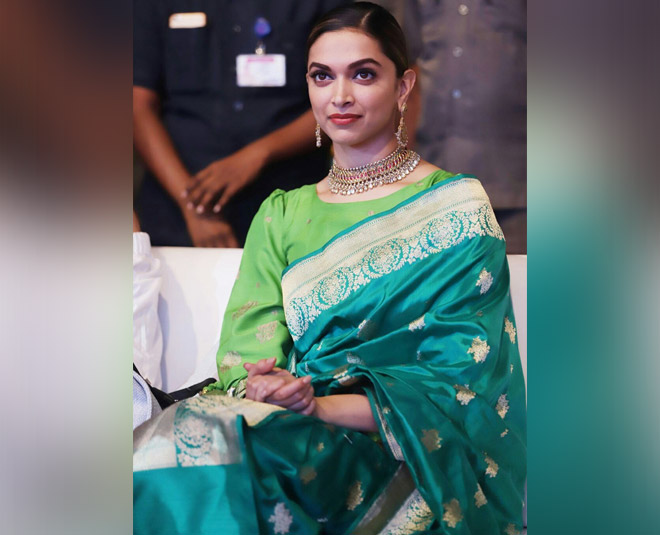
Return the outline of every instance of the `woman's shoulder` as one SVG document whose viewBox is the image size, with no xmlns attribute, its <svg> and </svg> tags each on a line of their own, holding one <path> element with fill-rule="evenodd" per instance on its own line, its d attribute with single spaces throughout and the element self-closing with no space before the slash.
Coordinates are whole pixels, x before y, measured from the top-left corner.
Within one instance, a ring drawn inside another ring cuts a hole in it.
<svg viewBox="0 0 660 535">
<path fill-rule="evenodd" d="M 417 174 L 417 178 L 412 181 L 415 182 L 422 186 L 430 187 L 438 183 L 454 177 L 456 174 L 445 170 L 431 163 L 424 160 L 421 160 L 415 171 Z"/>
<path fill-rule="evenodd" d="M 295 189 L 286 191 L 281 189 L 275 189 L 263 203 L 261 209 L 264 210 L 287 211 L 301 205 L 306 205 L 311 198 L 316 195 L 316 184 L 308 184 Z"/>
</svg>

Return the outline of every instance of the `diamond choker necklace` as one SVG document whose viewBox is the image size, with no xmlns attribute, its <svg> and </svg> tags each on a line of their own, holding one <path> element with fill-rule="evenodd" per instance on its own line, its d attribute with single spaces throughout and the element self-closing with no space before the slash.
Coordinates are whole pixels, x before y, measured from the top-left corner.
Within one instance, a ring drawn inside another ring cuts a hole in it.
<svg viewBox="0 0 660 535">
<path fill-rule="evenodd" d="M 389 184 L 402 180 L 416 167 L 420 160 L 419 154 L 400 145 L 394 152 L 380 160 L 360 167 L 346 168 L 339 167 L 334 160 L 328 176 L 330 191 L 335 194 L 348 195 L 358 194 L 382 185 Z"/>
</svg>

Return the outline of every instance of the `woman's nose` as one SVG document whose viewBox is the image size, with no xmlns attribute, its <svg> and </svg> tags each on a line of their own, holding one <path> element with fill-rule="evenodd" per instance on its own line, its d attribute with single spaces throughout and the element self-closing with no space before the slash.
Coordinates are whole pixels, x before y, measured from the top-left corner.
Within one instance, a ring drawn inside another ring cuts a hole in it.
<svg viewBox="0 0 660 535">
<path fill-rule="evenodd" d="M 338 107 L 342 107 L 347 105 L 353 103 L 353 99 L 350 82 L 340 77 L 335 84 L 335 91 L 332 100 L 333 104 Z"/>
</svg>

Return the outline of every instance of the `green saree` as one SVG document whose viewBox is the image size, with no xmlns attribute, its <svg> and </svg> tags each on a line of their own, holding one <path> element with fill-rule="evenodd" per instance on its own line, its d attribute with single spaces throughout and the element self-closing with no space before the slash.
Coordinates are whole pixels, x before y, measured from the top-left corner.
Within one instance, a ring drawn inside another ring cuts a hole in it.
<svg viewBox="0 0 660 535">
<path fill-rule="evenodd" d="M 287 353 L 286 366 L 295 375 L 312 375 L 316 396 L 359 392 L 368 396 L 381 433 L 373 437 L 268 405 L 225 395 L 208 395 L 179 403 L 136 430 L 134 448 L 134 533 L 387 533 L 516 534 L 521 529 L 522 495 L 525 473 L 525 392 L 510 297 L 504 241 L 483 188 L 475 178 L 463 175 L 451 178 L 436 176 L 426 189 L 409 191 L 405 198 L 388 209 L 370 214 L 327 240 L 323 247 L 287 263 L 286 244 L 281 254 L 286 265 L 280 281 L 280 303 L 257 301 L 241 313 L 236 302 L 227 315 L 272 314 L 271 327 L 254 326 L 247 349 L 222 343 L 219 353 L 220 387 L 239 395 L 244 374 L 231 365 L 254 359 L 249 349 L 256 343 L 267 347 L 273 339 Z M 248 337 L 248 329 L 239 322 L 229 322 L 222 331 Z M 281 325 L 287 326 L 288 340 L 278 340 Z M 286 213 L 277 224 L 286 226 Z"/>
</svg>

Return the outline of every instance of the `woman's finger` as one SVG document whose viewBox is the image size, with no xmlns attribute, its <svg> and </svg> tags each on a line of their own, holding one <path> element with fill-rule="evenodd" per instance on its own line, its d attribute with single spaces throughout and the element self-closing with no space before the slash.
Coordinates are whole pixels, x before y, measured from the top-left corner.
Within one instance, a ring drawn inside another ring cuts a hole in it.
<svg viewBox="0 0 660 535">
<path fill-rule="evenodd" d="M 308 416 L 313 414 L 315 410 L 316 406 L 316 401 L 313 397 L 310 403 L 307 408 L 301 411 L 300 414 L 302 414 Z"/>
<path fill-rule="evenodd" d="M 305 376 L 305 377 L 294 380 L 285 385 L 272 396 L 276 400 L 281 401 L 291 397 L 295 394 L 299 396 L 297 401 L 303 398 L 305 393 L 303 390 L 306 388 L 310 388 L 311 376 Z"/>
<path fill-rule="evenodd" d="M 248 378 L 253 377 L 256 375 L 263 375 L 269 373 L 273 369 L 276 359 L 275 357 L 272 357 L 268 359 L 262 359 L 254 363 L 244 363 L 243 367 L 248 371 Z"/>
<path fill-rule="evenodd" d="M 259 379 L 259 384 L 256 390 L 255 401 L 266 402 L 267 398 L 274 392 L 280 388 L 284 383 L 283 379 L 274 377 L 261 376 Z"/>
<path fill-rule="evenodd" d="M 292 404 L 288 405 L 281 405 L 291 410 L 299 413 L 306 409 L 314 398 L 313 393 L 310 391 L 306 393 L 303 399 Z"/>
</svg>

